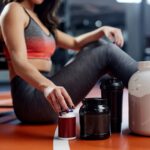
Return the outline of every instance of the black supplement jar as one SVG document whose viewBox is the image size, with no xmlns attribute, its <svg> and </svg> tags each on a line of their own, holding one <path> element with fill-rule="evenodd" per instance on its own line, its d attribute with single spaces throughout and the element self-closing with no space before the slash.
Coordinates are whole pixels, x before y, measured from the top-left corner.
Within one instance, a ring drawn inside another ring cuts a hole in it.
<svg viewBox="0 0 150 150">
<path fill-rule="evenodd" d="M 79 111 L 80 121 L 80 138 L 83 139 L 89 139 L 98 140 L 105 139 L 109 138 L 110 134 L 110 113 L 109 108 L 107 105 L 107 99 L 97 98 L 85 98 L 82 102 L 83 104 L 80 109 Z"/>
</svg>

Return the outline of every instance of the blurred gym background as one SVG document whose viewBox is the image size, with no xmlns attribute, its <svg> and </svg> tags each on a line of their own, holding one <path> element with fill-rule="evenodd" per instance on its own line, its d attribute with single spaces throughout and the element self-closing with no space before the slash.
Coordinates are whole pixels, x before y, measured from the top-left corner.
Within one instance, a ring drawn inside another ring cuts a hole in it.
<svg viewBox="0 0 150 150">
<path fill-rule="evenodd" d="M 76 36 L 100 27 L 106 25 L 113 26 L 122 29 L 125 41 L 125 46 L 124 44 L 123 50 L 125 51 L 135 59 L 138 61 L 143 60 L 150 60 L 150 16 L 149 18 L 150 10 L 150 0 L 61 0 L 60 9 L 59 7 L 58 15 L 60 19 L 60 23 L 59 28 L 63 31 L 71 35 Z M 52 59 L 53 61 L 53 73 L 57 72 L 69 59 L 75 55 L 75 52 L 71 50 L 66 51 L 62 49 L 57 49 L 57 50 Z M 9 83 L 9 79 L 6 61 L 3 55 L 1 47 L 0 48 L 0 87 L 3 85 L 3 89 L 5 90 L 10 87 L 8 85 Z M 0 6 L 0 10 L 2 10 L 2 6 Z M 0 92 L 2 89 L 1 87 Z"/>
</svg>

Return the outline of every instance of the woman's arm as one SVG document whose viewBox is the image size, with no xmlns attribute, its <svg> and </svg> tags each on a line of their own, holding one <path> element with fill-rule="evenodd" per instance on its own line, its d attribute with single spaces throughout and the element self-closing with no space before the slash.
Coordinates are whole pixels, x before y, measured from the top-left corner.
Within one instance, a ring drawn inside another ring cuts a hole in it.
<svg viewBox="0 0 150 150">
<path fill-rule="evenodd" d="M 25 20 L 25 16 L 22 8 L 19 6 L 15 4 L 11 4 L 13 5 L 7 5 L 4 9 L 1 15 L 1 27 L 4 40 L 7 47 L 9 51 L 12 63 L 16 73 L 24 79 L 33 85 L 33 86 L 42 91 L 44 87 L 51 85 L 53 86 L 53 83 L 40 74 L 40 73 L 33 65 L 28 62 L 27 56 L 27 52 L 24 35 Z"/>
<path fill-rule="evenodd" d="M 66 90 L 62 87 L 57 86 L 51 81 L 45 77 L 30 63 L 29 62 L 27 58 L 27 50 L 24 35 L 24 29 L 26 25 L 26 23 L 25 14 L 21 6 L 15 3 L 11 3 L 6 6 L 3 11 L 1 17 L 1 23 L 2 33 L 4 40 L 5 43 L 8 49 L 15 72 L 22 78 L 36 88 L 43 92 L 46 91 L 46 97 L 49 102 L 52 106 L 53 108 L 56 112 L 60 112 L 62 108 L 63 110 L 68 109 L 67 102 L 70 107 L 74 106 L 71 99 Z M 54 98 L 52 100 L 52 97 L 56 97 Z"/>
<path fill-rule="evenodd" d="M 69 35 L 64 33 L 61 31 L 57 29 L 55 31 L 57 46 L 60 47 L 70 49 L 79 50 L 85 45 L 89 43 L 97 40 L 104 36 L 104 35 L 113 42 L 117 44 L 118 46 L 122 47 L 124 42 L 122 34 L 120 29 L 115 28 L 107 26 L 102 26 L 104 27 L 99 28 L 87 33 L 81 35 L 77 37 L 73 37 Z"/>
</svg>

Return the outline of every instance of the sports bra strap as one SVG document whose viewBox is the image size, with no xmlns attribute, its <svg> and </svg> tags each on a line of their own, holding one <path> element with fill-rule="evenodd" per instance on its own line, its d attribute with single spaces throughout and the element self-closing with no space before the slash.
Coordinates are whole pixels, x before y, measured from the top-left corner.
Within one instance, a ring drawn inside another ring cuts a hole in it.
<svg viewBox="0 0 150 150">
<path fill-rule="evenodd" d="M 23 7 L 22 7 L 27 15 L 31 18 L 31 17 L 27 10 Z"/>
</svg>

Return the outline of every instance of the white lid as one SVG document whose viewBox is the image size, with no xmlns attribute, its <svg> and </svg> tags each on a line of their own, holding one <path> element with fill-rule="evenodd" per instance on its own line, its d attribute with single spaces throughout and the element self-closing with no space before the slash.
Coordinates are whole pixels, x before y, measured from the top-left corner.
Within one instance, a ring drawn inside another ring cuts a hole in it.
<svg viewBox="0 0 150 150">
<path fill-rule="evenodd" d="M 61 113 L 63 114 L 58 117 L 61 118 L 71 118 L 75 117 L 75 113 L 73 112 L 66 113 L 68 112 L 64 113 Z"/>
</svg>

